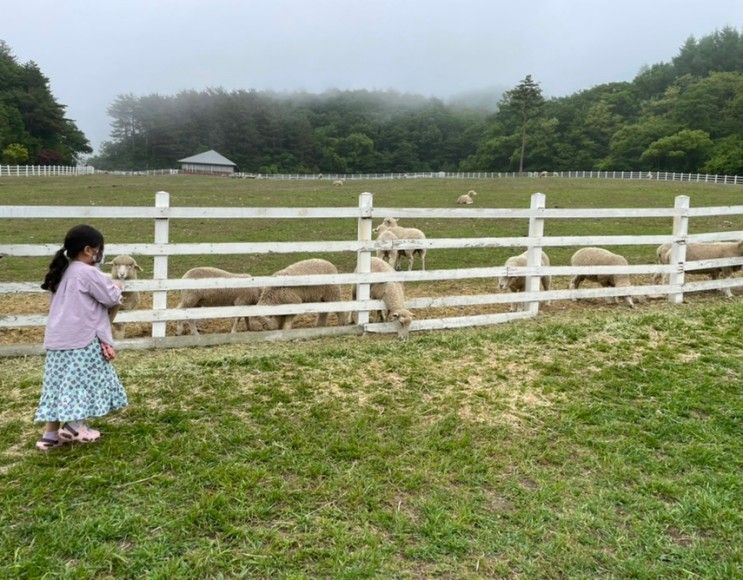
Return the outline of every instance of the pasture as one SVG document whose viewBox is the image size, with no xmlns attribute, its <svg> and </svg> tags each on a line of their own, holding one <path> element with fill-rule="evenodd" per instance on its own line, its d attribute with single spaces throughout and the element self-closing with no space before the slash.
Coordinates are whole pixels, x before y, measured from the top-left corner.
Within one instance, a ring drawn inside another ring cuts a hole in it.
<svg viewBox="0 0 743 580">
<path fill-rule="evenodd" d="M 741 406 L 743 303 L 709 296 L 678 306 L 658 304 L 651 310 L 603 309 L 590 317 L 561 313 L 515 324 L 414 335 L 404 347 L 391 337 L 348 337 L 293 343 L 146 352 L 126 351 L 116 363 L 131 400 L 126 412 L 97 422 L 105 437 L 99 444 L 41 455 L 32 448 L 37 432 L 30 420 L 37 400 L 43 360 L 39 357 L 4 359 L 0 369 L 0 577 L 122 577 L 327 576 L 735 577 L 742 564 Z"/>
<path fill-rule="evenodd" d="M 148 177 L 85 176 L 81 178 L 7 179 L 0 182 L 2 204 L 138 205 L 151 206 L 156 188 L 170 190 L 172 206 L 281 206 L 310 207 L 337 206 L 356 207 L 359 191 L 368 190 L 375 194 L 375 206 L 400 207 L 451 207 L 458 194 L 472 187 L 481 192 L 476 207 L 528 207 L 530 194 L 537 188 L 547 194 L 547 207 L 671 207 L 676 194 L 690 194 L 692 207 L 741 203 L 738 188 L 700 184 L 636 181 L 617 182 L 555 179 L 472 180 L 414 180 L 350 182 L 338 189 L 329 181 L 290 182 L 238 180 L 188 176 Z M 204 220 L 171 220 L 171 242 L 243 242 L 333 240 L 356 239 L 355 219 L 322 219 L 311 222 L 296 220 Z M 619 219 L 548 220 L 545 235 L 636 234 L 670 234 L 671 218 Z M 526 236 L 526 219 L 470 220 L 404 220 L 403 224 L 419 226 L 431 237 Z M 178 256 L 170 259 L 170 277 L 177 277 L 194 265 L 212 265 L 231 270 L 265 276 L 306 255 L 265 254 L 258 256 Z M 59 243 L 64 231 L 77 220 L 5 220 L 0 242 Z M 462 268 L 502 264 L 515 249 L 435 250 L 429 252 L 428 269 Z M 145 242 L 153 240 L 151 220 L 92 220 L 92 224 L 103 231 L 109 243 Z M 490 280 L 408 283 L 408 297 L 494 292 L 495 284 Z M 43 274 L 48 258 L 6 259 L 0 268 L 0 281 L 38 280 Z M 43 295 L 16 296 L 0 296 L 0 313 L 41 313 L 47 305 Z M 691 219 L 690 233 L 743 229 L 743 215 Z M 434 318 L 446 315 L 502 312 L 507 306 L 488 306 L 419 310 L 418 318 Z M 654 247 L 630 246 L 614 248 L 628 257 L 630 263 L 653 263 Z M 6 332 L 2 342 L 38 342 L 42 329 L 26 328 Z M 355 265 L 355 254 L 327 254 L 322 255 L 337 264 L 341 272 L 351 272 Z M 566 264 L 575 247 L 549 249 L 553 265 Z M 148 324 L 129 324 L 126 336 L 146 336 Z M 228 330 L 229 320 L 214 321 L 204 325 L 207 332 Z M 558 311 L 577 306 L 563 301 L 546 308 Z M 141 258 L 145 278 L 152 274 L 151 261 Z M 568 277 L 555 279 L 554 288 L 567 288 Z M 169 305 L 177 304 L 178 293 L 170 292 Z M 303 317 L 296 326 L 311 324 L 313 318 Z M 601 307 L 587 301 L 577 307 Z"/>
<path fill-rule="evenodd" d="M 128 410 L 97 422 L 105 437 L 96 446 L 66 447 L 44 456 L 32 448 L 38 429 L 30 423 L 40 389 L 42 357 L 0 359 L 0 577 L 123 577 L 310 576 L 733 577 L 743 565 L 741 414 L 743 301 L 702 292 L 687 296 L 688 304 L 646 303 L 634 310 L 597 301 L 553 304 L 532 320 L 486 328 L 415 334 L 404 344 L 389 336 L 352 336 L 301 342 L 121 353 L 116 365 L 131 400 Z M 156 189 L 169 190 L 173 205 L 356 206 L 359 191 L 374 191 L 376 206 L 451 207 L 457 194 L 474 187 L 480 207 L 525 207 L 535 189 L 547 194 L 548 207 L 671 207 L 674 195 L 689 194 L 693 206 L 741 204 L 740 188 L 666 183 L 615 183 L 541 179 L 466 183 L 410 180 L 345 185 L 196 178 L 89 178 L 0 179 L 0 204 L 151 205 Z M 176 241 L 281 241 L 355 238 L 355 220 L 322 220 L 312 225 L 289 220 L 172 222 L 171 238 Z M 671 219 L 548 221 L 546 235 L 594 233 L 669 233 Z M 433 220 L 414 224 L 433 237 L 526 235 L 526 220 L 475 221 Z M 0 242 L 58 243 L 71 223 L 63 220 L 1 222 Z M 502 264 L 508 250 L 443 250 L 429 253 L 430 269 Z M 221 256 L 216 266 L 263 276 L 301 256 L 268 255 L 257 257 Z M 95 224 L 111 243 L 152 240 L 152 222 L 111 220 Z M 0 262 L 2 281 L 34 281 L 43 275 L 48 259 L 12 258 Z M 494 280 L 409 285 L 412 295 L 495 291 Z M 0 297 L 0 312 L 44 312 L 44 296 Z M 743 228 L 740 217 L 692 219 L 691 232 Z M 631 263 L 653 262 L 654 247 L 621 247 Z M 204 257 L 173 257 L 171 277 L 203 262 Z M 40 330 L 32 329 L 5 334 L 2 341 L 40 339 Z M 354 255 L 325 255 L 345 271 L 354 269 Z M 551 255 L 554 264 L 566 264 L 573 248 L 558 248 Z"/>
</svg>

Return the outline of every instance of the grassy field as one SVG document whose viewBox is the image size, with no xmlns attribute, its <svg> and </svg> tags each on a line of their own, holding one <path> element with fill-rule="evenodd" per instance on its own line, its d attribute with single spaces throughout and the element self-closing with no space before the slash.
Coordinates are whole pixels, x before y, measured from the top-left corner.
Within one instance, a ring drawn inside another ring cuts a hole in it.
<svg viewBox="0 0 743 580">
<path fill-rule="evenodd" d="M 171 193 L 172 206 L 357 206 L 360 191 L 373 191 L 376 207 L 454 207 L 455 197 L 471 188 L 478 190 L 477 207 L 529 207 L 529 196 L 538 189 L 547 195 L 547 207 L 672 207 L 674 195 L 690 195 L 692 206 L 743 204 L 743 188 L 731 186 L 641 181 L 541 179 L 459 180 L 411 180 L 348 182 L 343 188 L 333 187 L 330 182 L 245 180 L 188 176 L 146 177 L 86 176 L 54 178 L 9 178 L 0 180 L 0 204 L 154 205 L 154 192 L 163 188 Z M 356 220 L 329 219 L 309 221 L 299 220 L 172 220 L 171 239 L 176 242 L 195 242 L 348 240 L 356 237 Z M 264 276 L 310 255 L 271 254 L 258 256 L 177 256 L 170 259 L 170 277 L 178 277 L 195 265 L 208 265 Z M 670 234 L 671 219 L 548 220 L 545 230 L 547 235 L 606 234 Z M 420 227 L 431 237 L 527 236 L 527 220 L 448 220 L 408 220 L 400 223 Z M 0 243 L 60 243 L 66 230 L 80 220 L 0 220 Z M 521 249 L 439 250 L 429 252 L 427 263 L 429 270 L 497 265 Z M 103 231 L 108 243 L 153 241 L 153 220 L 96 220 L 91 223 Z M 464 281 L 409 284 L 405 287 L 409 297 L 496 292 L 493 280 Z M 11 258 L 0 261 L 0 281 L 22 281 L 41 280 L 49 258 Z M 44 312 L 47 306 L 44 295 L 0 296 L 0 314 Z M 743 230 L 743 215 L 691 219 L 691 232 Z M 508 307 L 496 305 L 487 307 L 442 309 L 417 312 L 419 318 L 504 311 Z M 627 256 L 631 263 L 652 263 L 655 259 L 655 247 L 629 246 L 614 249 Z M 42 329 L 20 329 L 7 332 L 0 342 L 39 342 Z M 350 253 L 322 255 L 336 264 L 342 272 L 352 272 L 355 266 L 355 255 Z M 549 249 L 552 265 L 567 264 L 576 247 Z M 146 323 L 129 325 L 126 336 L 145 336 L 150 332 Z M 228 331 L 230 320 L 203 323 L 207 332 Z M 144 277 L 151 276 L 151 259 L 140 257 Z M 556 302 L 551 312 L 575 308 L 570 302 Z M 567 288 L 568 278 L 554 279 L 554 288 Z M 577 305 L 600 309 L 600 300 Z M 179 294 L 171 292 L 168 303 L 175 307 Z M 313 323 L 311 318 L 299 318 L 297 327 Z M 640 283 L 649 282 L 648 276 L 639 278 Z"/>
<path fill-rule="evenodd" d="M 737 577 L 743 565 L 741 414 L 743 301 L 711 298 L 680 306 L 657 305 L 652 311 L 602 310 L 590 317 L 562 314 L 495 328 L 415 335 L 405 346 L 383 337 L 349 337 L 301 343 L 121 354 L 117 367 L 131 398 L 126 412 L 97 422 L 105 436 L 99 444 L 64 448 L 43 456 L 32 448 L 37 433 L 30 420 L 37 400 L 43 360 L 39 357 L 0 361 L 0 577 L 70 577 L 366 576 L 681 577 Z"/>
</svg>

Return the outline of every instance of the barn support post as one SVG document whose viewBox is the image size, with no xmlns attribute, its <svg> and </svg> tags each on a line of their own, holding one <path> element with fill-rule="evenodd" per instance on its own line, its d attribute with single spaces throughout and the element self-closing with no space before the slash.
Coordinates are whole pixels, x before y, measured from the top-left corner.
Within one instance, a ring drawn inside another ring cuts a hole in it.
<svg viewBox="0 0 743 580">
<path fill-rule="evenodd" d="M 535 215 L 529 218 L 529 228 L 528 237 L 530 238 L 527 254 L 527 267 L 532 268 L 541 266 L 541 260 L 542 248 L 538 241 L 544 234 L 544 218 Z M 534 193 L 531 197 L 531 203 L 530 207 L 536 214 L 540 214 L 546 207 L 546 196 L 542 193 Z M 541 275 L 526 276 L 525 292 L 539 292 L 541 285 Z M 527 310 L 531 316 L 537 316 L 539 309 L 539 301 L 528 302 Z"/>
<path fill-rule="evenodd" d="M 369 242 L 372 238 L 372 222 L 373 194 L 369 192 L 360 193 L 359 200 L 358 241 L 363 242 Z M 356 271 L 360 273 L 369 273 L 371 270 L 371 252 L 359 251 L 357 254 L 357 264 Z M 369 300 L 370 294 L 370 284 L 357 284 L 356 293 L 357 300 L 362 301 Z M 364 326 L 369 322 L 369 311 L 359 311 L 357 314 L 357 320 L 359 325 Z"/>
<path fill-rule="evenodd" d="M 159 244 L 167 244 L 169 241 L 169 217 L 160 217 L 155 219 L 154 243 Z M 168 277 L 168 255 L 155 256 L 153 262 L 153 279 L 158 280 L 166 280 Z M 153 310 L 163 310 L 167 309 L 167 291 L 158 291 L 153 293 Z M 155 208 L 170 208 L 169 193 L 164 191 L 156 192 L 155 203 Z M 152 322 L 152 338 L 160 338 L 166 336 L 166 322 Z"/>
<path fill-rule="evenodd" d="M 669 281 L 671 285 L 683 286 L 685 278 L 685 268 L 687 244 L 686 237 L 688 233 L 688 212 L 690 201 L 688 196 L 677 196 L 675 199 L 674 208 L 682 210 L 681 215 L 673 217 L 673 238 L 669 263 L 678 269 L 670 275 Z M 683 302 L 683 292 L 675 292 L 668 295 L 668 302 L 679 304 Z"/>
</svg>

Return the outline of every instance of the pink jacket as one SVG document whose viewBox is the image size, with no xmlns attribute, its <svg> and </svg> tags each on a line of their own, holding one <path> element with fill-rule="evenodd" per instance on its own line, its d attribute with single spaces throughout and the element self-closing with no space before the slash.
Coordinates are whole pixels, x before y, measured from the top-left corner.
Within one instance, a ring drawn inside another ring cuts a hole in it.
<svg viewBox="0 0 743 580">
<path fill-rule="evenodd" d="M 72 261 L 65 272 L 57 289 L 52 295 L 48 320 L 45 333 L 44 346 L 46 350 L 62 350 L 82 348 L 88 345 L 97 337 L 103 342 L 113 344 L 111 326 L 108 316 L 108 309 L 121 303 L 122 290 L 113 284 L 112 278 L 107 276 L 97 268 L 80 261 Z"/>
</svg>

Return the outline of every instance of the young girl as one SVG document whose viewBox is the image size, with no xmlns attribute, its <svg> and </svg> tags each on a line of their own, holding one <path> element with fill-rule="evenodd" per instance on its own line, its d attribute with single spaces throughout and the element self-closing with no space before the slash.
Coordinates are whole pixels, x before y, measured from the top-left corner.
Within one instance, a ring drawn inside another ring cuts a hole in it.
<svg viewBox="0 0 743 580">
<path fill-rule="evenodd" d="M 87 426 L 84 421 L 90 417 L 100 417 L 127 405 L 127 397 L 111 361 L 115 356 L 109 316 L 113 317 L 121 299 L 121 282 L 112 280 L 95 266 L 103 260 L 104 240 L 102 234 L 91 226 L 79 225 L 70 229 L 65 238 L 63 247 L 55 254 L 41 287 L 52 294 L 44 345 L 47 351 L 40 402 L 35 417 L 36 422 L 46 422 L 45 432 L 35 446 L 44 452 L 71 441 L 93 442 L 99 439 L 100 433 Z"/>
</svg>

